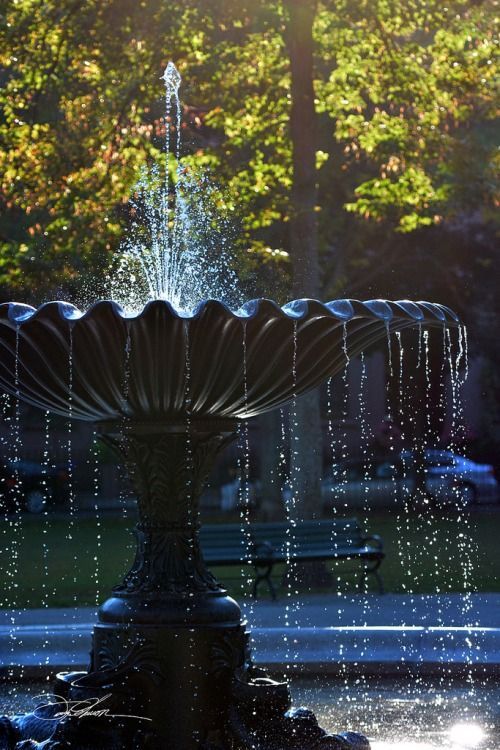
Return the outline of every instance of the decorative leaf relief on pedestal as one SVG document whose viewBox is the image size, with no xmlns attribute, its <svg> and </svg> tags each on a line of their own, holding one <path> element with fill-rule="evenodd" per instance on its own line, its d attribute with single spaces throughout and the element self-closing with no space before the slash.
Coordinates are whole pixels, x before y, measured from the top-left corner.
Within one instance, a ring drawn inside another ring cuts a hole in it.
<svg viewBox="0 0 500 750">
<path fill-rule="evenodd" d="M 120 453 L 124 459 L 138 495 L 138 505 L 141 522 L 136 529 L 137 547 L 134 563 L 122 583 L 114 589 L 115 593 L 171 593 L 221 591 L 217 581 L 205 566 L 198 539 L 198 501 L 203 485 L 217 454 L 234 436 L 229 432 L 198 432 L 194 429 L 188 433 L 184 431 L 155 434 L 138 434 L 127 431 L 121 438 L 105 435 L 104 440 Z"/>
<path fill-rule="evenodd" d="M 206 567 L 203 560 L 196 532 L 166 529 L 151 529 L 138 527 L 136 531 L 137 543 L 136 557 L 133 566 L 121 585 L 115 587 L 114 592 L 143 593 L 174 593 L 217 591 L 221 589 L 215 578 Z"/>
<path fill-rule="evenodd" d="M 242 675 L 245 670 L 250 664 L 250 652 L 249 635 L 244 626 L 240 626 L 236 629 L 231 629 L 218 635 L 214 641 L 211 648 L 212 668 L 212 673 L 216 679 L 222 679 L 225 677 L 231 679 L 236 675 Z"/>
<path fill-rule="evenodd" d="M 111 672 L 118 676 L 130 671 L 146 674 L 155 684 L 159 685 L 167 678 L 162 661 L 159 656 L 156 643 L 142 635 L 138 635 L 129 631 L 121 634 L 114 631 L 105 635 L 99 646 L 97 658 L 99 665 L 99 672 Z"/>
<path fill-rule="evenodd" d="M 137 494 L 140 517 L 146 526 L 167 526 L 173 524 L 192 526 L 197 525 L 197 509 L 199 496 L 218 452 L 234 438 L 232 433 L 205 432 L 199 433 L 191 432 L 139 435 L 125 432 L 120 440 L 104 435 L 104 440 L 120 453 L 123 458 Z"/>
</svg>

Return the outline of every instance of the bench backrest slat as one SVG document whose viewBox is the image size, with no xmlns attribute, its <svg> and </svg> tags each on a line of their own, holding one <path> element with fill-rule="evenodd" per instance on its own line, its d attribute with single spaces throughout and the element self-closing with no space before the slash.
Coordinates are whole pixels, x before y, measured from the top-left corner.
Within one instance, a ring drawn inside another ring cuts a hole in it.
<svg viewBox="0 0 500 750">
<path fill-rule="evenodd" d="M 356 517 L 346 519 L 322 520 L 306 520 L 295 524 L 289 521 L 264 523 L 252 523 L 243 527 L 238 524 L 222 524 L 203 526 L 200 532 L 201 545 L 207 559 L 233 559 L 246 561 L 255 545 L 269 544 L 282 555 L 288 550 L 291 556 L 308 552 L 320 552 L 326 549 L 343 549 L 347 550 L 360 547 L 362 543 L 362 532 Z"/>
</svg>

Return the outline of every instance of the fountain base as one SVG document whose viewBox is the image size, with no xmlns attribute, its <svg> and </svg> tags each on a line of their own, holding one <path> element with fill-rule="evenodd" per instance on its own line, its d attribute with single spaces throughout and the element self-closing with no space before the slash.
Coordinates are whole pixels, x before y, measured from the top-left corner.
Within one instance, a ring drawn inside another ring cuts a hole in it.
<svg viewBox="0 0 500 750">
<path fill-rule="evenodd" d="M 217 691 L 218 685 L 213 683 L 213 693 L 219 701 L 223 696 L 225 704 L 223 713 L 208 713 L 207 707 L 192 716 L 193 724 L 186 724 L 181 715 L 176 714 L 171 700 L 172 690 L 147 678 L 133 667 L 124 665 L 114 670 L 87 673 L 83 672 L 61 673 L 57 676 L 52 700 L 31 714 L 0 720 L 0 750 L 143 750 L 309 750 L 369 750 L 369 742 L 361 735 L 350 732 L 338 735 L 330 735 L 320 727 L 313 713 L 305 708 L 292 708 L 287 684 L 271 680 L 259 669 L 249 665 L 244 675 L 233 675 L 223 694 Z M 148 718 L 152 686 L 162 693 L 163 717 Z M 200 723 L 207 725 L 207 718 L 210 727 L 200 731 Z"/>
<path fill-rule="evenodd" d="M 305 708 L 292 709 L 288 684 L 271 679 L 252 663 L 246 622 L 242 622 L 238 605 L 220 589 L 187 597 L 183 594 L 145 595 L 126 595 L 118 586 L 115 595 L 101 607 L 94 631 L 90 671 L 61 673 L 56 678 L 53 696 L 31 714 L 4 720 L 0 725 L 0 750 L 171 750 L 355 750 L 369 750 L 369 743 L 359 734 L 330 735 L 320 728 L 314 714 Z"/>
</svg>

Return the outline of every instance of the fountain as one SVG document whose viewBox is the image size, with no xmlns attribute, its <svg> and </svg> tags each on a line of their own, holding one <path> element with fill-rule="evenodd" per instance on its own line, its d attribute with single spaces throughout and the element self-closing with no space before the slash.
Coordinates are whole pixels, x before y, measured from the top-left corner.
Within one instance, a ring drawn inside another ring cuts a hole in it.
<svg viewBox="0 0 500 750">
<path fill-rule="evenodd" d="M 412 326 L 456 326 L 459 320 L 447 307 L 429 303 L 339 300 L 323 304 L 314 300 L 296 300 L 282 307 L 267 299 L 252 300 L 233 310 L 218 300 L 204 300 L 189 311 L 178 310 L 156 285 L 153 298 L 141 311 L 129 313 L 114 301 L 99 301 L 83 313 L 67 302 L 49 302 L 36 309 L 20 303 L 0 304 L 0 387 L 20 400 L 66 418 L 94 422 L 103 441 L 112 446 L 129 471 L 137 493 L 139 516 L 136 557 L 130 570 L 101 608 L 93 634 L 89 671 L 58 674 L 54 688 L 57 699 L 32 714 L 0 720 L 0 747 L 15 750 L 174 748 L 180 750 L 335 750 L 370 747 L 360 734 L 329 735 L 319 727 L 312 711 L 292 708 L 287 684 L 270 679 L 252 663 L 247 629 L 238 606 L 206 568 L 198 540 L 198 498 L 216 455 L 235 437 L 239 422 L 286 404 L 343 369 L 346 361 L 387 335 Z M 94 709 L 82 716 L 65 709 L 82 701 Z M 172 233 L 163 240 L 169 248 L 179 231 L 180 219 L 176 214 Z M 172 99 L 172 67 L 167 78 L 167 107 Z M 156 279 L 164 267 L 153 264 Z"/>
</svg>

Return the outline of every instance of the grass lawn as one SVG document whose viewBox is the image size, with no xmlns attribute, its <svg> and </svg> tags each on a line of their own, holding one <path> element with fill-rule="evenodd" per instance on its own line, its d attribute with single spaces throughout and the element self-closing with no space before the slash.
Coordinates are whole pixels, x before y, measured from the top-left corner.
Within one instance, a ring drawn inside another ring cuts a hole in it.
<svg viewBox="0 0 500 750">
<path fill-rule="evenodd" d="M 5 519 L 0 526 L 0 573 L 2 584 L 1 607 L 26 607 L 92 605 L 105 599 L 132 562 L 134 546 L 131 519 L 103 516 L 98 530 L 96 520 L 89 518 L 76 519 L 72 528 L 69 519 L 54 517 L 47 523 L 36 517 L 24 517 L 18 527 L 14 529 Z M 500 591 L 500 545 L 498 541 L 498 528 L 500 513 L 497 508 L 482 508 L 460 516 L 456 512 L 430 519 L 416 514 L 406 516 L 380 512 L 358 515 L 367 531 L 382 536 L 387 557 L 381 569 L 387 592 L 426 593 L 465 591 Z M 253 570 L 247 567 L 215 568 L 214 572 L 234 596 L 240 597 L 250 590 L 247 581 Z M 338 576 L 340 589 L 355 592 L 357 579 L 354 563 L 340 563 L 332 566 Z M 101 547 L 96 541 L 101 533 Z M 282 572 L 277 568 L 277 581 Z"/>
</svg>

